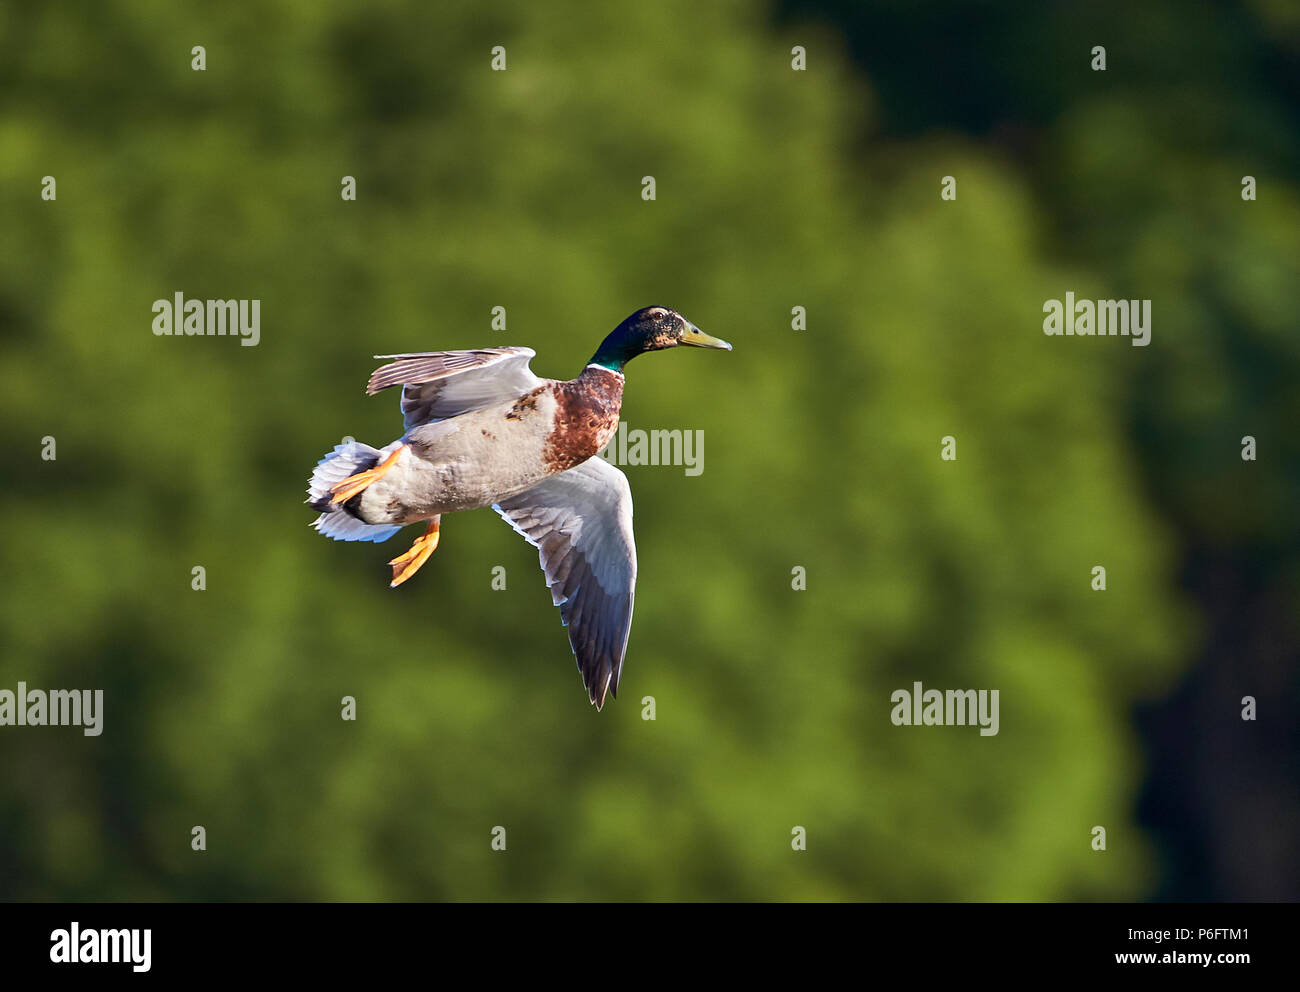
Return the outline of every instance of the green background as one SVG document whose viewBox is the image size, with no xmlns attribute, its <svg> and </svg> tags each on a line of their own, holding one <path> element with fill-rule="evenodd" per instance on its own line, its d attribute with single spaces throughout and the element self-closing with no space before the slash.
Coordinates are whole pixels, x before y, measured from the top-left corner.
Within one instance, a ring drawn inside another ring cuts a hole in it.
<svg viewBox="0 0 1300 992">
<path fill-rule="evenodd" d="M 0 896 L 9 899 L 1011 900 L 1295 897 L 1297 505 L 1297 18 L 1287 3 L 1092 5 L 652 3 L 182 4 L 155 2 L 0 6 L 0 459 L 4 465 L 0 686 L 104 688 L 105 732 L 0 727 Z M 531 549 L 489 510 L 444 519 L 442 546 L 413 582 L 390 592 L 385 564 L 416 532 L 381 546 L 324 541 L 301 502 L 310 467 L 345 434 L 381 446 L 401 433 L 396 395 L 363 396 L 372 354 L 526 343 L 538 374 L 568 379 L 628 312 L 648 304 L 671 305 L 736 351 L 655 354 L 631 365 L 623 411 L 629 427 L 703 430 L 705 471 L 630 466 L 640 563 L 637 607 L 619 701 L 591 709 Z M 999 689 L 1001 733 L 893 727 L 888 696 L 913 684 Z M 1153 344 L 1044 336 L 1041 305 L 1065 295 L 1153 299 Z M 261 343 L 152 335 L 153 300 L 188 297 L 261 299 Z M 1261 699 L 1259 723 L 1239 719 L 1243 694 Z M 506 46 L 508 71 L 489 71 L 492 46 Z M 942 436 L 957 437 L 958 461 L 940 461 Z M 1095 44 L 1108 46 L 1107 71 L 1088 68 Z M 494 825 L 507 827 L 508 852 L 489 849 Z M 791 71 L 792 46 L 807 47 L 808 71 Z M 1258 438 L 1259 461 L 1240 459 L 1245 434 Z M 791 307 L 807 307 L 808 330 L 791 331 Z M 1245 174 L 1257 176 L 1259 201 L 1240 198 Z M 357 698 L 358 720 L 340 720 L 342 696 Z M 190 850 L 193 825 L 207 828 L 208 850 Z M 1096 564 L 1108 568 L 1108 591 L 1089 588 Z M 957 200 L 940 200 L 941 177 L 957 178 Z M 508 308 L 508 332 L 489 327 L 496 305 Z M 791 851 L 793 826 L 807 828 L 807 852 Z M 191 46 L 206 46 L 206 71 L 191 70 Z"/>
</svg>

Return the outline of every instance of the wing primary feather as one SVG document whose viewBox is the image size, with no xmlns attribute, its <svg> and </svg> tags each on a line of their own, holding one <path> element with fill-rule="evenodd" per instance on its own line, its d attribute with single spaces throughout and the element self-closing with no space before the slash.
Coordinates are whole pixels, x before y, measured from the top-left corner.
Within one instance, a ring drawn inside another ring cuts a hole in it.
<svg viewBox="0 0 1300 992">
<path fill-rule="evenodd" d="M 629 637 L 635 588 L 636 562 L 630 490 L 626 478 L 618 469 L 597 457 L 498 504 L 493 508 L 536 549 L 554 605 L 558 606 L 589 701 L 599 709 L 610 695 L 616 697 Z"/>
<path fill-rule="evenodd" d="M 418 353 L 374 356 L 380 359 L 394 359 L 373 372 L 367 384 L 367 393 L 372 395 L 396 385 L 403 386 L 401 406 L 407 429 L 427 423 L 445 419 L 508 400 L 516 399 L 543 384 L 527 365 L 536 352 L 522 346 L 461 351 Z"/>
</svg>

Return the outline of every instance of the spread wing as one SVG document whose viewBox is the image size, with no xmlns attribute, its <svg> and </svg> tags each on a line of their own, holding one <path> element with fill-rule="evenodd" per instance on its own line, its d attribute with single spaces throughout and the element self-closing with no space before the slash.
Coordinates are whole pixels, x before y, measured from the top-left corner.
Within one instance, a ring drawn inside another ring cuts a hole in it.
<svg viewBox="0 0 1300 992">
<path fill-rule="evenodd" d="M 377 369 L 370 378 L 366 391 L 372 395 L 393 385 L 402 385 L 401 407 L 407 431 L 418 425 L 452 417 L 522 395 L 543 384 L 543 380 L 533 374 L 527 365 L 536 352 L 524 346 L 473 350 L 374 356 L 396 360 Z"/>
<path fill-rule="evenodd" d="M 539 559 L 555 604 L 559 606 L 589 699 L 600 709 L 609 690 L 616 697 L 631 623 L 637 565 L 633 533 L 631 491 L 624 473 L 598 456 L 549 478 L 529 490 L 494 505 L 494 509 L 539 550 Z"/>
</svg>

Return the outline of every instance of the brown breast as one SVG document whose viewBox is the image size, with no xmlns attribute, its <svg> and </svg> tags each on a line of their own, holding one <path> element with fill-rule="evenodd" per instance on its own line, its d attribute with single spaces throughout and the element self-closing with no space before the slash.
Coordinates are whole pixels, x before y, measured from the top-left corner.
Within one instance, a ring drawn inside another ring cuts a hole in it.
<svg viewBox="0 0 1300 992">
<path fill-rule="evenodd" d="M 590 365 L 578 378 L 568 382 L 558 382 L 550 386 L 557 404 L 552 428 L 548 436 L 543 456 L 546 467 L 553 472 L 565 471 L 591 458 L 607 444 L 617 431 L 624 381 L 622 374 Z"/>
</svg>

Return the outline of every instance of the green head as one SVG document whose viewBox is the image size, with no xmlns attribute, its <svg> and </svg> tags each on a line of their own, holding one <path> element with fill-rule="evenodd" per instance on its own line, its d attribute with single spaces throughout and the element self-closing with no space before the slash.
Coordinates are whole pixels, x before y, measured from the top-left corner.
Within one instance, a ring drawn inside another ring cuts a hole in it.
<svg viewBox="0 0 1300 992">
<path fill-rule="evenodd" d="M 732 351 L 732 346 L 726 342 L 703 333 L 679 313 L 669 308 L 657 306 L 641 309 L 629 316 L 606 337 L 589 363 L 620 372 L 627 361 L 643 353 L 686 345 Z"/>
</svg>

